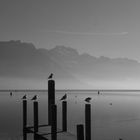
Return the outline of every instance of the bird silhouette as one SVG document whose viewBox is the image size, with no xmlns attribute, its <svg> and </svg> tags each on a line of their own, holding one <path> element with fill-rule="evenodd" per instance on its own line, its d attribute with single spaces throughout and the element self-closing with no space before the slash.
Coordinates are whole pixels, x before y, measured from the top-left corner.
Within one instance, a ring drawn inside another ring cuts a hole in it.
<svg viewBox="0 0 140 140">
<path fill-rule="evenodd" d="M 52 79 L 53 75 L 53 73 L 51 73 L 48 78 L 48 79 Z"/>
<path fill-rule="evenodd" d="M 67 96 L 67 94 L 66 94 L 63 96 L 62 97 L 60 100 L 63 101 L 61 100 L 66 100 Z"/>
<path fill-rule="evenodd" d="M 36 100 L 37 99 L 37 95 L 36 95 L 30 100 Z"/>
<path fill-rule="evenodd" d="M 84 100 L 89 103 L 90 103 L 90 102 L 92 98 L 90 97 L 88 97 Z"/>
<path fill-rule="evenodd" d="M 25 94 L 22 98 L 23 99 L 27 99 Z"/>
</svg>

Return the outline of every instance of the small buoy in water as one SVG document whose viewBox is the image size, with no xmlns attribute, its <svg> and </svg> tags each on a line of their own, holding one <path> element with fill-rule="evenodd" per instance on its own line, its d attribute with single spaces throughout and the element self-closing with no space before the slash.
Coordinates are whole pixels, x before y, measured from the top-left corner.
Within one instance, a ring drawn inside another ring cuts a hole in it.
<svg viewBox="0 0 140 140">
<path fill-rule="evenodd" d="M 112 103 L 109 104 L 112 105 Z"/>
<path fill-rule="evenodd" d="M 12 96 L 12 92 L 10 92 L 10 96 Z"/>
</svg>

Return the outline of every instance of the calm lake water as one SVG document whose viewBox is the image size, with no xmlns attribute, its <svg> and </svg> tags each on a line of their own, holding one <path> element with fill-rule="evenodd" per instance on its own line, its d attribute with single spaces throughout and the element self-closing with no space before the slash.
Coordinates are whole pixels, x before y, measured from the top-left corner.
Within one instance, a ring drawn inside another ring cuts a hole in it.
<svg viewBox="0 0 140 140">
<path fill-rule="evenodd" d="M 92 97 L 91 105 L 92 111 L 92 140 L 117 140 L 122 137 L 125 140 L 140 140 L 140 92 L 102 92 L 99 96 L 96 91 L 68 91 L 68 100 L 67 98 L 68 106 L 68 131 L 76 136 L 76 125 L 81 123 L 84 124 L 84 114 L 85 104 L 84 99 L 87 97 Z M 18 92 L 13 92 L 13 96 L 10 96 L 9 92 L 0 92 L 0 140 L 22 140 L 22 101 L 21 99 L 24 94 L 27 94 L 28 102 L 28 125 L 32 125 L 33 112 L 32 110 L 33 106 L 33 102 L 30 100 L 35 94 L 38 95 L 39 109 L 39 124 L 47 124 L 47 92 L 20 92 L 16 91 Z M 66 93 L 63 91 L 56 91 L 56 102 L 58 106 L 58 127 L 61 128 L 61 102 L 58 100 Z M 29 140 L 32 140 L 32 135 L 29 135 Z"/>
</svg>

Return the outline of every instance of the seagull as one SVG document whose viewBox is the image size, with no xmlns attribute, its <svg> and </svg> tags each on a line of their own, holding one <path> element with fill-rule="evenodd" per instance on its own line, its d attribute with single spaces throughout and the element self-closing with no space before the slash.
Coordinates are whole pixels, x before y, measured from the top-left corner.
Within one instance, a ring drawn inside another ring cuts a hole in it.
<svg viewBox="0 0 140 140">
<path fill-rule="evenodd" d="M 36 100 L 37 99 L 37 95 L 36 95 L 30 100 Z"/>
<path fill-rule="evenodd" d="M 22 98 L 22 99 L 26 99 L 26 95 L 25 94 Z"/>
<path fill-rule="evenodd" d="M 88 97 L 84 100 L 89 103 L 92 98 L 90 97 Z"/>
<path fill-rule="evenodd" d="M 53 73 L 51 73 L 48 78 L 48 79 L 52 79 L 53 75 Z"/>
<path fill-rule="evenodd" d="M 63 101 L 61 100 L 66 100 L 67 96 L 67 94 L 66 94 L 63 96 L 62 97 L 60 100 Z"/>
</svg>

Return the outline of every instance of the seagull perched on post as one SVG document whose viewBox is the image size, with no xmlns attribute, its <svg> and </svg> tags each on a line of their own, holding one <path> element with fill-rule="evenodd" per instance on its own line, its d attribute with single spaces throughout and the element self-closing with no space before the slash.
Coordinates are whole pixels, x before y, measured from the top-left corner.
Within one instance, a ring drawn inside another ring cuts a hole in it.
<svg viewBox="0 0 140 140">
<path fill-rule="evenodd" d="M 52 79 L 53 75 L 53 73 L 51 73 L 48 78 L 48 79 Z"/>
<path fill-rule="evenodd" d="M 27 99 L 25 94 L 22 98 L 23 99 Z"/>
<path fill-rule="evenodd" d="M 89 101 L 93 98 L 90 97 L 87 97 L 84 101 L 88 102 L 89 103 L 91 102 Z"/>
<path fill-rule="evenodd" d="M 30 100 L 36 100 L 37 99 L 37 95 L 36 95 Z"/>
<path fill-rule="evenodd" d="M 62 97 L 60 100 L 63 101 L 61 100 L 66 100 L 67 96 L 67 94 L 66 94 L 63 96 Z"/>
</svg>

